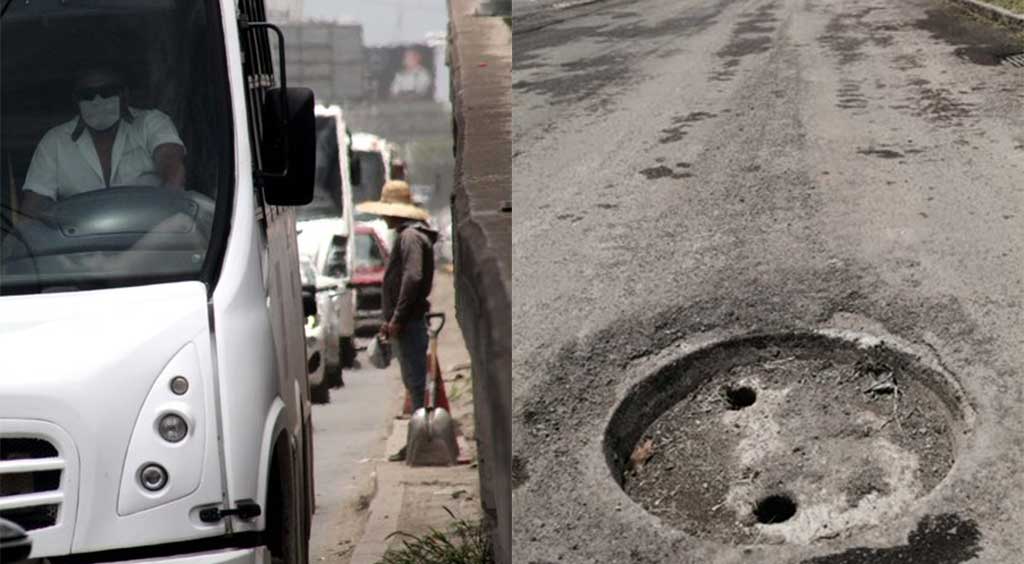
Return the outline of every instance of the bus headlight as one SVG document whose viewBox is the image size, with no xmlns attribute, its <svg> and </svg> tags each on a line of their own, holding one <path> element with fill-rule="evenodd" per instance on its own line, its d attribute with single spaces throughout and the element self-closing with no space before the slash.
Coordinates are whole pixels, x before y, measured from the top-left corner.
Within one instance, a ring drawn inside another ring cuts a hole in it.
<svg viewBox="0 0 1024 564">
<path fill-rule="evenodd" d="M 158 431 L 161 437 L 168 442 L 175 443 L 179 442 L 187 436 L 188 432 L 188 426 L 184 418 L 176 414 L 170 413 L 161 417 L 158 423 Z"/>
<path fill-rule="evenodd" d="M 161 466 L 157 464 L 148 464 L 139 470 L 139 479 L 145 489 L 152 492 L 159 491 L 167 484 L 168 478 L 166 470 Z"/>
</svg>

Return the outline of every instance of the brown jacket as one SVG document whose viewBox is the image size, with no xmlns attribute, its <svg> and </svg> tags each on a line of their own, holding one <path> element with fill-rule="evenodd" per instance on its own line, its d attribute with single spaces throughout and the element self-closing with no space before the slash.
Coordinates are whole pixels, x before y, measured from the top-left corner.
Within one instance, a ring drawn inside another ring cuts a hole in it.
<svg viewBox="0 0 1024 564">
<path fill-rule="evenodd" d="M 399 228 L 398 235 L 387 265 L 382 286 L 382 306 L 384 319 L 401 324 L 417 319 L 421 319 L 429 312 L 430 306 L 428 299 L 431 292 L 434 268 L 433 244 L 437 239 L 437 232 L 421 222 L 410 221 Z"/>
</svg>

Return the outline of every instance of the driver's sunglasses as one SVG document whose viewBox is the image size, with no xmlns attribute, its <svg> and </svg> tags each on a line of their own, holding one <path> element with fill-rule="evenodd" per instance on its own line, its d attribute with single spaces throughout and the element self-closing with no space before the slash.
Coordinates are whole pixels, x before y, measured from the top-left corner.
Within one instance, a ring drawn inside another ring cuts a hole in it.
<svg viewBox="0 0 1024 564">
<path fill-rule="evenodd" d="M 103 98 L 109 98 L 120 93 L 122 86 L 117 83 L 111 83 L 98 86 L 80 88 L 76 90 L 76 95 L 79 100 L 93 100 L 97 95 Z"/>
</svg>

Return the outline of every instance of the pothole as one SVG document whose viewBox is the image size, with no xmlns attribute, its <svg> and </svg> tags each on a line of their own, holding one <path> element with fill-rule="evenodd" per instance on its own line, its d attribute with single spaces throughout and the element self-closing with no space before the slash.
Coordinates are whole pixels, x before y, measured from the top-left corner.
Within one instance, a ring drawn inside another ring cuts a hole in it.
<svg viewBox="0 0 1024 564">
<path fill-rule="evenodd" d="M 727 387 L 722 389 L 727 403 L 730 409 L 737 410 L 751 406 L 755 403 L 757 395 L 755 390 L 748 386 L 742 386 L 738 387 Z"/>
<path fill-rule="evenodd" d="M 772 524 L 781 523 L 789 520 L 796 513 L 797 505 L 788 495 L 770 495 L 758 501 L 753 510 L 754 515 L 759 523 L 766 524 Z"/>
<path fill-rule="evenodd" d="M 665 523 L 691 534 L 728 543 L 786 542 L 805 544 L 884 524 L 902 515 L 943 480 L 954 463 L 957 435 L 966 425 L 954 383 L 910 354 L 884 344 L 834 335 L 808 333 L 748 337 L 714 344 L 679 359 L 637 384 L 616 410 L 606 430 L 606 454 L 614 476 L 628 495 Z"/>
</svg>

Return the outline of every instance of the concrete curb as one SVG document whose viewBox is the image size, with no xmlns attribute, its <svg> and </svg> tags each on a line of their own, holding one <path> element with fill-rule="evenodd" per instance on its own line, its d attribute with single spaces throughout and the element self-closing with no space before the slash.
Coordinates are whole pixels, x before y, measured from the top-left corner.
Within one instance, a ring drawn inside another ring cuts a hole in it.
<svg viewBox="0 0 1024 564">
<path fill-rule="evenodd" d="M 399 464 L 382 461 L 377 463 L 371 475 L 372 480 L 371 493 L 372 501 L 368 510 L 369 515 L 362 535 L 353 550 L 350 564 L 375 564 L 381 560 L 388 549 L 389 537 L 399 531 L 400 518 L 403 513 L 406 495 L 410 479 L 410 468 L 404 464 Z M 388 439 L 385 454 L 390 455 L 405 445 L 408 431 L 408 420 L 396 420 Z M 466 443 L 460 434 L 460 449 L 466 449 Z M 415 488 L 415 477 L 411 480 Z M 442 472 L 444 467 L 438 467 Z"/>
<path fill-rule="evenodd" d="M 372 500 L 368 510 L 369 516 L 361 537 L 354 549 L 349 564 L 375 564 L 382 559 L 388 547 L 388 537 L 398 530 L 398 524 L 405 494 L 405 486 L 401 479 L 401 471 L 404 466 L 391 466 L 386 461 L 377 463 L 373 472 Z M 401 421 L 396 421 L 387 442 L 388 448 L 395 444 L 404 444 L 405 439 L 406 425 L 400 425 Z M 385 456 L 389 455 L 395 451 L 385 450 Z"/>
<path fill-rule="evenodd" d="M 1003 24 L 1018 30 L 1024 31 L 1024 15 L 1018 14 L 1004 8 L 987 3 L 980 0 L 950 0 L 973 13 L 978 14 L 986 18 Z"/>
</svg>

